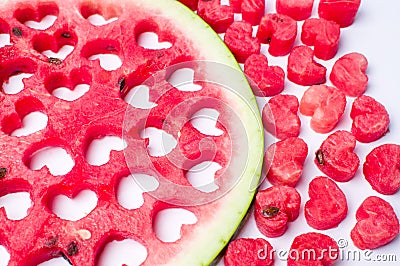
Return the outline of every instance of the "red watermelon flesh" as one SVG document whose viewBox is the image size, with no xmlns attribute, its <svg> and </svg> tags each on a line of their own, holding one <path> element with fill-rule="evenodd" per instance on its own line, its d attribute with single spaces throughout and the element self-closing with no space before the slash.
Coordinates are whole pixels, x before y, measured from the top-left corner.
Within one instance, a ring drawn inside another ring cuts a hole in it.
<svg viewBox="0 0 400 266">
<path fill-rule="evenodd" d="M 133 239 L 146 248 L 148 255 L 143 265 L 186 265 L 205 264 L 211 261 L 227 242 L 245 214 L 253 195 L 249 188 L 259 175 L 262 155 L 262 128 L 259 117 L 253 117 L 248 105 L 228 90 L 204 83 L 200 91 L 180 92 L 165 80 L 158 85 L 150 82 L 150 100 L 158 104 L 151 111 L 130 107 L 123 99 L 129 90 L 139 85 L 155 73 L 177 63 L 192 60 L 208 60 L 225 64 L 239 69 L 232 56 L 215 34 L 197 17 L 175 1 L 122 1 L 82 2 L 71 0 L 55 2 L 2 2 L 0 9 L 0 31 L 10 34 L 11 45 L 0 48 L 0 81 L 5 84 L 14 74 L 31 73 L 32 77 L 24 79 L 24 89 L 15 95 L 0 92 L 2 130 L 0 134 L 0 145 L 2 152 L 0 167 L 6 169 L 2 182 L 1 196 L 17 192 L 28 192 L 33 203 L 26 218 L 16 221 L 10 220 L 4 211 L 0 211 L 0 244 L 6 248 L 11 257 L 9 265 L 35 265 L 55 257 L 64 257 L 74 265 L 96 265 L 106 244 L 114 240 Z M 214 108 L 220 113 L 217 124 L 224 133 L 222 137 L 214 136 L 209 138 L 214 146 L 204 151 L 218 151 L 213 157 L 205 153 L 206 159 L 215 161 L 223 167 L 216 175 L 216 183 L 227 192 L 213 201 L 196 203 L 196 198 L 206 196 L 189 185 L 185 177 L 186 171 L 197 162 L 199 153 L 187 147 L 200 139 L 202 134 L 186 123 L 194 113 L 205 107 Z M 128 210 L 122 207 L 116 198 L 116 188 L 122 177 L 127 176 L 131 171 L 155 176 L 160 182 L 184 185 L 184 195 L 167 189 L 154 197 L 144 192 L 144 205 L 138 209 Z M 182 226 L 181 239 L 172 243 L 164 243 L 158 239 L 152 228 L 156 215 L 162 210 L 178 206 L 192 212 L 197 218 L 197 224 Z M 84 190 L 92 190 L 98 198 L 97 207 L 85 217 L 77 221 L 70 221 L 59 218 L 50 208 L 55 195 L 65 195 L 72 198 Z M 70 155 L 76 165 L 67 175 L 53 176 L 46 167 L 35 171 L 30 169 L 30 161 L 35 152 L 48 147 L 60 147 Z M 112 152 L 108 163 L 101 166 L 92 166 L 84 159 L 90 142 L 106 136 L 127 137 L 128 148 L 123 152 Z M 149 141 L 140 137 L 140 133 L 146 126 L 165 130 L 179 140 L 178 148 L 168 158 L 149 156 L 147 149 Z M 20 126 L 22 119 L 33 111 L 41 111 L 49 117 L 48 124 L 45 129 L 25 137 L 14 137 L 9 134 Z M 81 83 L 90 84 L 90 90 L 76 101 L 70 102 L 55 98 L 52 93 L 56 87 L 72 88 Z M 171 48 L 147 49 L 138 44 L 139 37 L 144 31 L 158 34 L 158 41 L 171 43 Z M 113 71 L 104 70 L 97 60 L 88 60 L 95 54 L 114 54 L 122 60 L 122 66 Z M 250 147 L 251 157 L 258 155 L 259 160 L 251 160 L 240 175 L 228 166 L 243 159 L 241 147 Z M 57 15 L 54 25 L 45 30 L 32 29 L 25 25 L 27 21 L 39 21 L 47 15 Z M 75 49 L 65 59 L 49 58 L 41 53 L 47 50 L 56 52 L 65 45 L 71 45 Z M 118 17 L 116 21 L 100 27 L 91 24 L 85 19 L 94 14 L 101 14 L 106 19 Z M 257 108 L 249 87 L 244 78 L 239 78 L 238 87 L 253 108 Z M 193 198 L 189 207 L 178 205 L 187 194 Z M 237 120 L 245 120 L 242 130 L 245 134 L 237 134 Z M 257 145 L 248 145 L 246 135 L 258 139 Z M 202 72 L 200 66 L 190 65 L 196 71 Z M 238 181 L 229 190 L 231 180 Z M 157 76 L 167 78 L 167 72 Z M 172 164 L 176 158 L 181 165 Z M 232 110 L 238 111 L 232 116 Z"/>
</svg>

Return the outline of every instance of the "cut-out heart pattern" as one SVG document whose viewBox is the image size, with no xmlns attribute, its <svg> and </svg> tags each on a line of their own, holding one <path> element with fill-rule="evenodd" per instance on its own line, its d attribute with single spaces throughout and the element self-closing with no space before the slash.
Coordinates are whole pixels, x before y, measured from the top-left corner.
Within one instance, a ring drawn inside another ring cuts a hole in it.
<svg viewBox="0 0 400 266">
<path fill-rule="evenodd" d="M 21 137 L 22 136 L 27 136 L 33 134 L 46 128 L 47 126 L 48 120 L 48 116 L 45 114 L 41 112 L 32 112 L 24 117 L 22 120 L 22 127 L 15 130 L 11 133 L 11 136 Z"/>
<path fill-rule="evenodd" d="M 98 265 L 101 266 L 109 266 L 122 265 L 137 266 L 141 265 L 146 260 L 148 253 L 146 247 L 140 243 L 134 240 L 130 239 L 125 239 L 121 241 L 115 240 L 107 243 L 99 258 Z"/>
<path fill-rule="evenodd" d="M 141 132 L 140 137 L 144 139 L 149 139 L 149 143 L 147 147 L 148 153 L 149 151 L 150 156 L 157 157 L 161 157 L 166 155 L 172 152 L 172 151 L 177 145 L 177 140 L 170 134 L 169 134 L 163 130 L 158 129 L 153 127 L 150 127 L 145 129 Z"/>
<path fill-rule="evenodd" d="M 322 144 L 320 148 L 316 153 L 314 161 L 315 163 L 322 172 L 336 181 L 341 182 L 346 182 L 353 178 L 359 166 L 360 161 L 357 155 L 354 151 L 356 144 L 356 140 L 354 136 L 349 132 L 345 131 L 337 131 L 329 136 Z"/>
<path fill-rule="evenodd" d="M 232 23 L 226 31 L 224 38 L 225 43 L 232 52 L 239 63 L 244 63 L 249 56 L 253 54 L 257 54 L 260 52 L 261 46 L 258 39 L 252 37 L 253 30 L 251 24 L 241 21 L 236 21 Z"/>
<path fill-rule="evenodd" d="M 68 174 L 71 171 L 75 164 L 70 154 L 68 154 L 66 150 L 60 147 L 47 147 L 37 151 L 32 154 L 30 158 L 30 162 L 29 166 L 31 170 L 39 170 L 43 168 L 43 167 L 47 167 L 50 173 L 55 176 L 59 176 Z"/>
<path fill-rule="evenodd" d="M 59 195 L 55 196 L 52 200 L 51 209 L 59 218 L 70 221 L 77 221 L 85 217 L 90 214 L 90 212 L 96 208 L 98 199 L 96 193 L 90 190 L 82 190 L 72 198 L 70 198 L 64 195 Z"/>
<path fill-rule="evenodd" d="M 120 138 L 115 136 L 105 136 L 105 137 L 98 139 L 93 140 L 90 144 L 86 152 L 86 161 L 91 165 L 96 166 L 100 166 L 105 164 L 109 162 L 110 158 L 110 153 L 113 151 L 120 151 L 124 150 L 127 146 L 126 142 Z"/>
<path fill-rule="evenodd" d="M 159 42 L 159 36 L 154 32 L 144 32 L 139 35 L 139 36 L 137 40 L 138 45 L 146 49 L 155 50 L 167 49 L 172 47 L 172 43 L 168 42 Z"/>
<path fill-rule="evenodd" d="M 267 57 L 263 54 L 252 54 L 245 62 L 244 67 L 244 71 L 246 75 L 250 78 L 250 84 L 255 95 L 261 97 L 266 97 L 273 96 L 282 92 L 284 88 L 284 83 L 285 75 L 284 71 L 281 67 L 277 66 L 269 66 Z"/>
<path fill-rule="evenodd" d="M 86 68 L 78 68 L 72 70 L 69 77 L 67 77 L 61 73 L 55 73 L 49 76 L 45 81 L 45 87 L 49 93 L 58 98 L 67 101 L 74 101 L 80 98 L 88 92 L 90 88 L 91 80 L 91 76 Z"/>
<path fill-rule="evenodd" d="M 116 70 L 122 66 L 122 61 L 118 54 L 120 50 L 120 45 L 117 41 L 109 39 L 97 39 L 87 43 L 82 49 L 82 56 L 92 61 L 99 59 L 100 67 L 107 71 L 111 71 Z"/>
<path fill-rule="evenodd" d="M 158 212 L 156 216 L 154 221 L 153 228 L 157 237 L 163 242 L 170 243 L 178 241 L 181 237 L 181 230 L 183 225 L 191 225 L 196 224 L 198 220 L 194 213 L 185 209 L 179 208 L 168 208 L 170 209 L 165 209 Z"/>
<path fill-rule="evenodd" d="M 124 101 L 132 106 L 136 108 L 143 109 L 150 109 L 155 107 L 158 105 L 155 103 L 150 101 L 150 89 L 148 86 L 144 85 L 138 85 L 131 89 L 128 94 L 124 97 Z"/>
<path fill-rule="evenodd" d="M 317 177 L 310 182 L 308 192 L 310 200 L 306 202 L 304 209 L 305 217 L 308 224 L 312 227 L 318 230 L 327 230 L 338 226 L 347 215 L 348 208 L 345 194 L 342 191 L 337 185 L 337 184 L 327 177 Z"/>
<path fill-rule="evenodd" d="M 103 26 L 111 23 L 118 20 L 118 17 L 114 17 L 106 20 L 102 15 L 98 14 L 94 14 L 90 16 L 87 19 L 92 25 L 97 26 Z"/>
<path fill-rule="evenodd" d="M 117 199 L 119 203 L 123 207 L 129 210 L 136 209 L 140 208 L 144 203 L 143 193 L 155 191 L 159 186 L 158 180 L 154 177 L 149 175 L 136 173 L 138 174 L 133 174 L 129 176 L 122 178 L 118 185 L 117 194 Z"/>
<path fill-rule="evenodd" d="M 192 115 L 190 121 L 194 128 L 195 128 L 201 133 L 205 135 L 212 136 L 221 136 L 225 132 L 217 127 L 218 118 L 220 114 L 217 110 L 210 108 L 203 108 Z"/>
<path fill-rule="evenodd" d="M 362 202 L 356 213 L 357 222 L 350 234 L 354 244 L 357 248 L 372 250 L 387 244 L 391 242 L 399 233 L 399 221 L 393 208 L 387 201 L 375 196 L 370 196 Z"/>
<path fill-rule="evenodd" d="M 209 161 L 205 161 L 189 169 L 190 170 L 186 173 L 186 177 L 190 184 L 196 189 L 205 193 L 209 193 L 219 189 L 219 186 L 215 184 L 215 180 L 216 172 L 222 169 L 221 165 L 215 162 Z"/>
<path fill-rule="evenodd" d="M 33 37 L 33 48 L 40 53 L 50 58 L 56 58 L 61 60 L 65 60 L 69 54 L 73 52 L 74 48 L 77 43 L 77 37 L 75 33 L 67 29 L 59 29 L 53 34 L 55 35 L 50 35 L 45 33 L 41 33 Z"/>
<path fill-rule="evenodd" d="M 33 29 L 41 30 L 45 30 L 51 27 L 55 22 L 59 13 L 59 9 L 56 3 L 50 2 L 43 2 L 38 4 L 35 8 L 29 5 L 27 5 L 17 9 L 14 13 L 15 18 L 21 23 Z"/>
<path fill-rule="evenodd" d="M 11 193 L 0 197 L 0 208 L 4 208 L 8 219 L 13 220 L 21 220 L 27 216 L 28 214 L 28 210 L 32 205 L 33 203 L 30 197 L 30 194 L 26 192 L 18 192 L 14 193 Z"/>
<path fill-rule="evenodd" d="M 9 77 L 8 81 L 5 81 L 2 86 L 3 90 L 6 94 L 17 94 L 23 90 L 24 88 L 24 84 L 23 80 L 26 79 L 27 79 L 33 76 L 33 74 L 25 73 L 20 73 Z"/>
<path fill-rule="evenodd" d="M 183 68 L 175 71 L 171 74 L 167 80 L 171 85 L 181 91 L 187 92 L 194 91 L 198 91 L 202 89 L 202 86 L 194 83 L 195 72 L 193 69 L 189 68 Z"/>
</svg>

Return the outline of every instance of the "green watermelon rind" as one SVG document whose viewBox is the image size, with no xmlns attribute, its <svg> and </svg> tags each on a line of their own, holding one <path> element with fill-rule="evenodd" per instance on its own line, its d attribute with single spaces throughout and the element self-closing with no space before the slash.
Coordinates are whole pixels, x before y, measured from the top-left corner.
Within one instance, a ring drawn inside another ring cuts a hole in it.
<svg viewBox="0 0 400 266">
<path fill-rule="evenodd" d="M 197 47 L 202 47 L 204 59 L 226 65 L 241 72 L 241 76 L 232 77 L 240 85 L 233 88 L 239 97 L 232 96 L 232 102 L 246 129 L 248 146 L 248 162 L 239 182 L 226 196 L 220 199 L 222 206 L 229 206 L 220 210 L 213 216 L 213 220 L 209 222 L 206 233 L 203 227 L 196 231 L 198 238 L 193 239 L 186 245 L 182 243 L 184 250 L 165 265 L 209 265 L 227 244 L 247 213 L 254 195 L 261 174 L 262 162 L 264 150 L 264 133 L 260 115 L 256 100 L 244 74 L 243 74 L 239 65 L 230 51 L 225 45 L 218 34 L 213 31 L 210 26 L 188 8 L 177 1 L 169 0 L 165 1 L 147 0 L 140 3 L 144 8 L 157 10 L 164 17 L 168 17 L 175 23 L 176 27 L 192 40 Z"/>
</svg>

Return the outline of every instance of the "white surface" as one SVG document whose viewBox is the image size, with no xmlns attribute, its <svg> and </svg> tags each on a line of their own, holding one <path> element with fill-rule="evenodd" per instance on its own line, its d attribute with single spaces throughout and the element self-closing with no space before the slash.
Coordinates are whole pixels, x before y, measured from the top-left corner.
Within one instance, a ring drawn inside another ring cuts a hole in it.
<svg viewBox="0 0 400 266">
<path fill-rule="evenodd" d="M 363 200 L 370 195 L 378 196 L 391 203 L 400 219 L 400 191 L 391 196 L 381 195 L 373 190 L 362 174 L 362 166 L 365 160 L 365 156 L 375 147 L 385 143 L 391 143 L 400 144 L 400 110 L 399 105 L 400 95 L 398 77 L 398 65 L 400 61 L 400 54 L 398 50 L 400 46 L 400 29 L 398 22 L 399 18 L 400 2 L 392 0 L 383 1 L 362 1 L 360 9 L 354 24 L 347 28 L 341 30 L 340 48 L 337 55 L 334 59 L 327 61 L 317 60 L 327 67 L 329 74 L 336 59 L 350 52 L 359 52 L 365 55 L 370 63 L 367 72 L 369 79 L 369 83 L 366 94 L 373 97 L 380 102 L 387 108 L 391 119 L 390 132 L 378 141 L 368 144 L 357 143 L 356 151 L 361 161 L 361 166 L 356 175 L 350 182 L 338 184 L 346 195 L 348 201 L 349 211 L 347 217 L 337 228 L 323 231 L 315 230 L 307 225 L 303 212 L 303 206 L 309 198 L 307 192 L 309 183 L 313 178 L 322 174 L 314 164 L 314 154 L 328 134 L 317 134 L 310 129 L 309 118 L 301 115 L 302 126 L 300 136 L 307 142 L 309 149 L 309 155 L 306 161 L 302 178 L 296 188 L 302 196 L 302 202 L 300 216 L 295 222 L 289 224 L 289 228 L 283 236 L 276 238 L 266 238 L 258 231 L 252 213 L 248 222 L 241 232 L 239 237 L 265 238 L 270 242 L 276 251 L 275 256 L 275 266 L 281 266 L 286 265 L 285 257 L 295 236 L 308 232 L 319 232 L 329 235 L 345 247 L 343 256 L 335 265 L 345 266 L 356 265 L 400 265 L 400 239 L 399 235 L 392 243 L 375 250 L 367 257 L 353 245 L 349 233 L 356 223 L 355 212 Z M 349 114 L 354 98 L 347 97 L 348 103 L 342 120 L 335 130 L 340 129 L 350 130 L 351 124 Z M 298 96 L 299 100 L 307 87 L 296 85 L 286 80 L 284 94 L 292 94 Z M 286 71 L 287 57 L 274 57 L 267 55 L 270 65 L 279 65 Z M 372 260 L 390 256 L 395 255 L 398 262 L 380 262 Z M 267 13 L 275 12 L 275 1 L 267 1 Z M 361 255 L 361 259 L 346 258 L 347 251 Z M 257 98 L 260 108 L 262 108 L 269 98 Z M 318 1 L 315 1 L 313 15 L 316 16 Z M 266 136 L 267 144 L 271 144 L 271 135 Z M 266 53 L 268 48 L 266 44 L 261 50 Z M 299 30 L 297 44 L 299 44 L 300 31 Z M 270 186 L 267 182 L 262 187 Z M 219 265 L 224 265 L 221 261 Z"/>
</svg>

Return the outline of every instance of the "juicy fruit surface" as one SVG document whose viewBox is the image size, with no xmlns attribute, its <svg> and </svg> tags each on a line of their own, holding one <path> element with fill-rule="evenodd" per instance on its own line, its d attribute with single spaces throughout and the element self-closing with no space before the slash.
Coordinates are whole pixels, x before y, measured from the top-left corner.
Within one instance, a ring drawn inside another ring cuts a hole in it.
<svg viewBox="0 0 400 266">
<path fill-rule="evenodd" d="M 335 182 L 326 177 L 315 177 L 310 183 L 308 192 L 310 199 L 306 202 L 304 211 L 307 222 L 310 226 L 318 230 L 324 230 L 336 227 L 343 221 L 347 214 L 348 209 L 346 197 L 342 191 Z"/>
<path fill-rule="evenodd" d="M 341 182 L 346 182 L 353 178 L 356 172 L 359 167 L 360 161 L 354 150 L 356 146 L 356 139 L 350 132 L 344 131 L 336 131 L 336 132 L 328 136 L 321 146 L 316 152 L 314 161 L 315 163 L 321 171 L 336 181 Z"/>
<path fill-rule="evenodd" d="M 300 132 L 301 123 L 300 119 L 298 115 L 299 103 L 297 97 L 293 95 L 287 95 L 281 94 L 271 98 L 268 103 L 263 109 L 263 113 L 262 117 L 264 126 L 266 130 L 275 136 L 280 139 L 285 139 L 291 137 L 297 137 Z"/>
<path fill-rule="evenodd" d="M 384 144 L 374 149 L 367 155 L 366 160 L 363 166 L 363 172 L 366 179 L 370 184 L 372 188 L 382 194 L 388 195 L 395 194 L 399 190 L 400 186 L 400 146 L 393 144 Z"/>
<path fill-rule="evenodd" d="M 171 104 L 181 102 L 188 98 L 193 100 L 185 111 L 186 117 L 197 110 L 195 96 L 216 96 L 220 100 L 230 102 L 221 90 L 204 85 L 202 91 L 186 93 L 173 88 L 171 84 L 154 90 L 149 95 L 150 100 L 158 104 L 150 111 L 138 108 L 132 118 L 128 144 L 135 146 L 132 155 L 136 164 L 128 166 L 122 152 L 112 151 L 109 162 L 101 167 L 87 163 L 86 153 L 91 142 L 106 136 L 123 137 L 125 112 L 132 109 L 123 99 L 126 93 L 155 73 L 171 65 L 192 59 L 211 59 L 235 66 L 235 62 L 214 33 L 210 32 L 200 20 L 181 6 L 171 1 L 134 1 L 91 3 L 72 1 L 38 3 L 33 1 L 29 3 L 17 2 L 1 2 L 1 30 L 10 34 L 11 44 L 0 48 L 1 80 L 4 85 L 12 76 L 21 72 L 34 75 L 24 80 L 24 89 L 17 94 L 10 95 L 3 93 L 0 97 L 2 105 L 1 118 L 3 131 L 0 136 L 0 147 L 6 156 L 1 156 L 0 163 L 8 172 L 2 179 L 2 195 L 18 192 L 29 192 L 33 204 L 24 220 L 11 221 L 3 210 L 0 214 L 2 242 L 11 256 L 10 265 L 35 265 L 55 257 L 64 257 L 74 265 L 94 265 L 99 263 L 100 254 L 108 243 L 116 240 L 131 239 L 144 246 L 148 253 L 143 265 L 175 264 L 188 265 L 209 263 L 230 237 L 244 214 L 246 206 L 238 207 L 234 214 L 223 208 L 224 202 L 231 208 L 236 205 L 226 196 L 220 201 L 197 207 L 186 207 L 197 219 L 196 225 L 183 227 L 181 240 L 171 243 L 164 243 L 156 237 L 152 227 L 156 216 L 160 211 L 174 207 L 144 193 L 144 206 L 131 210 L 126 209 L 116 200 L 116 188 L 122 178 L 133 170 L 158 178 L 162 175 L 156 171 L 156 161 L 161 162 L 165 159 L 148 156 L 148 140 L 139 137 L 138 133 L 148 126 L 143 120 L 155 126 L 172 108 Z M 76 221 L 61 219 L 52 210 L 52 202 L 56 195 L 64 195 L 71 199 L 87 188 L 98 197 L 96 207 L 83 218 Z M 37 170 L 30 169 L 31 160 L 37 151 L 54 146 L 64 149 L 76 164 L 66 175 L 53 175 L 46 166 Z M 49 119 L 46 129 L 25 137 L 16 138 L 8 134 L 20 127 L 25 116 L 34 111 L 45 112 Z M 76 101 L 70 102 L 59 99 L 51 94 L 56 87 L 63 86 L 74 89 L 75 84 L 90 84 L 90 90 Z M 139 45 L 138 37 L 146 30 L 158 34 L 158 42 L 168 42 L 172 44 L 170 48 L 155 50 Z M 89 59 L 96 54 L 109 54 L 118 56 L 123 64 L 114 71 L 105 70 L 99 61 Z M 39 21 L 46 15 L 57 15 L 57 20 L 47 31 L 28 28 L 24 23 L 30 20 Z M 101 27 L 93 26 L 84 18 L 100 13 L 107 19 L 117 16 L 118 20 Z M 42 53 L 48 49 L 56 52 L 66 44 L 75 48 L 65 59 L 49 58 Z M 204 51 L 205 40 L 194 41 L 196 35 L 187 28 L 187 23 L 191 23 L 209 41 L 214 51 Z M 216 234 L 205 235 L 202 228 L 217 230 L 221 216 L 236 221 Z M 166 169 L 164 178 L 184 178 L 183 174 L 174 177 L 172 169 Z M 204 236 L 214 236 L 215 240 L 206 241 L 207 248 L 202 248 Z M 220 218 L 210 220 L 210 211 L 220 213 Z M 195 257 L 192 248 L 209 253 Z M 243 191 L 248 191 L 249 183 L 243 182 Z M 244 195 L 234 188 L 231 195 Z M 253 195 L 245 193 L 248 203 Z M 251 171 L 255 174 L 257 166 L 253 166 Z M 169 132 L 177 138 L 178 132 Z M 240 101 L 231 106 L 241 106 Z M 260 143 L 262 134 L 258 133 Z M 151 254 L 155 249 L 158 254 Z M 251 95 L 249 87 L 247 96 Z M 217 147 L 222 150 L 228 147 Z"/>
<path fill-rule="evenodd" d="M 274 264 L 274 258 L 272 252 L 273 248 L 269 242 L 264 239 L 260 238 L 256 239 L 245 238 L 241 238 L 233 241 L 229 244 L 228 248 L 224 257 L 224 262 L 225 266 L 245 266 L 249 265 L 264 266 L 270 266 Z"/>
<path fill-rule="evenodd" d="M 391 205 L 380 197 L 372 196 L 364 200 L 358 209 L 356 215 L 357 223 L 351 232 L 351 238 L 356 246 L 361 249 L 368 249 L 372 250 L 389 243 L 399 234 L 399 221 Z"/>
<path fill-rule="evenodd" d="M 368 62 L 364 55 L 357 53 L 349 53 L 339 58 L 335 63 L 333 67 L 330 75 L 330 79 L 333 85 L 344 92 L 347 96 L 356 97 L 361 96 L 366 90 L 368 82 L 368 76 L 366 75 L 366 71 L 368 66 Z"/>
<path fill-rule="evenodd" d="M 279 237 L 287 230 L 288 222 L 293 222 L 299 215 L 301 198 L 300 195 L 295 188 L 286 186 L 273 186 L 257 193 L 255 205 L 255 219 L 257 226 L 261 233 L 268 237 Z"/>
<path fill-rule="evenodd" d="M 351 130 L 354 135 L 358 141 L 366 143 L 372 142 L 379 139 L 387 133 L 389 129 L 390 120 L 389 115 L 386 110 L 384 106 L 371 97 L 363 95 L 355 99 L 353 103 L 351 111 L 350 116 L 353 120 L 352 126 Z"/>
<path fill-rule="evenodd" d="M 283 185 L 295 187 L 301 177 L 303 170 L 303 165 L 306 159 L 308 152 L 308 146 L 301 138 L 291 137 L 270 145 L 266 151 L 264 161 L 265 168 L 267 168 L 267 178 L 270 183 L 274 185 Z"/>
<path fill-rule="evenodd" d="M 350 0 L 346 1 L 336 0 L 320 0 L 318 8 L 318 12 L 319 16 L 328 20 L 336 21 L 341 27 L 345 27 L 350 26 L 353 22 L 360 6 L 361 0 Z"/>
<path fill-rule="evenodd" d="M 306 19 L 310 17 L 312 12 L 312 8 L 314 3 L 314 0 L 276 0 L 276 9 L 279 14 L 283 14 L 288 16 L 298 21 Z"/>
<path fill-rule="evenodd" d="M 334 239 L 324 234 L 316 233 L 308 233 L 297 236 L 293 241 L 289 253 L 296 254 L 292 257 L 289 257 L 287 264 L 288 266 L 301 265 L 317 265 L 326 266 L 333 265 L 338 258 L 339 249 L 337 244 Z M 312 251 L 310 252 L 303 252 L 305 251 Z"/>
<path fill-rule="evenodd" d="M 313 117 L 311 119 L 310 125 L 313 130 L 319 133 L 327 133 L 334 129 L 337 124 L 342 117 L 345 110 L 346 104 L 346 98 L 344 94 L 340 91 L 333 87 L 325 85 L 314 85 L 305 91 L 301 99 L 300 104 L 300 112 L 304 115 Z"/>
</svg>

